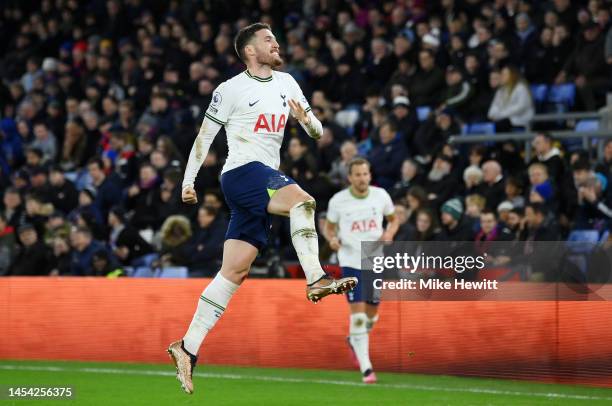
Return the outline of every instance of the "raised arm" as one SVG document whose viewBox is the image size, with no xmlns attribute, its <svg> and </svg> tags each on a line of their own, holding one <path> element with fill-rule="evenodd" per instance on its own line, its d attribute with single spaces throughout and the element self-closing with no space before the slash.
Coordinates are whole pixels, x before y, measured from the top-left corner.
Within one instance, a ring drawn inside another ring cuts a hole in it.
<svg viewBox="0 0 612 406">
<path fill-rule="evenodd" d="M 306 111 L 298 101 L 290 99 L 289 104 L 291 108 L 292 115 L 296 118 L 308 136 L 314 139 L 318 139 L 322 136 L 323 130 L 322 124 L 316 117 L 312 112 L 310 108 Z"/>
<path fill-rule="evenodd" d="M 312 110 L 298 83 L 291 76 L 290 79 L 293 89 L 292 90 L 292 97 L 288 102 L 291 109 L 291 113 L 298 121 L 308 136 L 314 139 L 318 139 L 322 136 L 323 130 L 322 123 L 317 119 Z"/>
</svg>

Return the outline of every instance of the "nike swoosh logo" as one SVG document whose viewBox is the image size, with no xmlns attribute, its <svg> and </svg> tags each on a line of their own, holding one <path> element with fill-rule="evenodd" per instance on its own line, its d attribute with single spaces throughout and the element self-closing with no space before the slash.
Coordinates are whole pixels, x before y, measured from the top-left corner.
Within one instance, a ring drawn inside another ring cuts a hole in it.
<svg viewBox="0 0 612 406">
<path fill-rule="evenodd" d="M 255 104 L 259 102 L 259 100 L 256 101 L 252 103 L 249 102 L 248 105 L 249 103 L 249 107 L 251 107 L 255 105 Z"/>
</svg>

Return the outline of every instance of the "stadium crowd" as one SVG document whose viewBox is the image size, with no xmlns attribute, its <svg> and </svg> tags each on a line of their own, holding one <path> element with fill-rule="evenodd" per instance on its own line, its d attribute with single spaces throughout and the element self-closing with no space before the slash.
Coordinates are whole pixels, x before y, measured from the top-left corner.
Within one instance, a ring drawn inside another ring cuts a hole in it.
<svg viewBox="0 0 612 406">
<path fill-rule="evenodd" d="M 281 168 L 317 199 L 321 220 L 331 195 L 347 184 L 347 163 L 357 155 L 370 160 L 374 183 L 392 193 L 402 225 L 396 239 L 434 241 L 560 240 L 576 229 L 608 230 L 612 216 L 612 140 L 606 143 L 602 161 L 595 161 L 589 152 L 561 144 L 544 131 L 533 140 L 534 158 L 525 164 L 519 144 L 509 142 L 458 147 L 446 143 L 468 123 L 492 122 L 497 131 L 520 131 L 543 106 L 535 102 L 529 85 L 574 83 L 576 94 L 574 109 L 591 111 L 603 106 L 612 81 L 612 5 L 606 1 L 457 0 L 333 1 L 191 1 L 147 2 L 140 0 L 5 0 L 0 11 L 0 207 L 0 275 L 122 275 L 125 267 L 187 266 L 192 276 L 212 274 L 218 268 L 228 217 L 217 179 L 227 150 L 223 129 L 217 137 L 196 182 L 200 206 L 182 204 L 180 190 L 185 161 L 216 85 L 245 70 L 233 48 L 233 34 L 255 20 L 269 23 L 281 44 L 285 70 L 296 78 L 325 128 L 321 140 L 311 141 L 293 120 L 287 125 Z M 286 220 L 275 219 L 270 250 L 293 259 Z"/>
</svg>

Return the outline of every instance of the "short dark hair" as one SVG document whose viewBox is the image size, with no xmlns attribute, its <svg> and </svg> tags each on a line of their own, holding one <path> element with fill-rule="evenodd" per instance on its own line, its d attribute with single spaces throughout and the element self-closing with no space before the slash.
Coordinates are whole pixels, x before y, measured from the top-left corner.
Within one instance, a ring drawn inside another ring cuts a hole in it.
<svg viewBox="0 0 612 406">
<path fill-rule="evenodd" d="M 550 143 L 554 142 L 554 140 L 550 133 L 546 132 L 538 132 L 536 135 L 536 137 L 542 137 Z"/>
<path fill-rule="evenodd" d="M 103 170 L 104 168 L 104 163 L 102 159 L 98 157 L 93 157 L 89 159 L 87 163 L 87 166 L 89 166 L 93 164 L 97 165 L 100 170 Z"/>
<path fill-rule="evenodd" d="M 496 220 L 497 220 L 498 217 L 496 212 L 489 208 L 485 208 L 481 211 L 480 215 L 493 215 Z"/>
<path fill-rule="evenodd" d="M 244 51 L 245 46 L 248 45 L 251 40 L 255 35 L 259 31 L 263 29 L 271 30 L 271 28 L 268 24 L 259 22 L 247 26 L 241 29 L 236 36 L 234 42 L 234 46 L 237 54 L 242 61 L 246 62 Z"/>
<path fill-rule="evenodd" d="M 212 206 L 208 205 L 202 205 L 200 208 L 200 210 L 204 210 L 205 211 L 210 215 L 214 217 L 216 217 L 218 213 L 218 209 Z"/>
<path fill-rule="evenodd" d="M 370 163 L 367 159 L 360 157 L 356 157 L 351 160 L 348 165 L 348 173 L 352 175 L 352 169 L 354 166 L 363 165 L 367 165 L 369 169 L 370 167 Z"/>
<path fill-rule="evenodd" d="M 548 211 L 545 205 L 541 203 L 530 203 L 525 206 L 525 209 L 530 208 L 534 211 L 535 214 L 539 214 L 545 217 L 547 215 Z"/>
<path fill-rule="evenodd" d="M 81 233 L 81 234 L 89 236 L 91 239 L 92 237 L 92 232 L 88 227 L 80 226 L 75 229 L 76 234 L 77 233 Z"/>
<path fill-rule="evenodd" d="M 572 165 L 572 171 L 577 171 L 584 170 L 589 171 L 591 170 L 591 166 L 590 162 L 586 159 L 580 158 Z"/>
</svg>

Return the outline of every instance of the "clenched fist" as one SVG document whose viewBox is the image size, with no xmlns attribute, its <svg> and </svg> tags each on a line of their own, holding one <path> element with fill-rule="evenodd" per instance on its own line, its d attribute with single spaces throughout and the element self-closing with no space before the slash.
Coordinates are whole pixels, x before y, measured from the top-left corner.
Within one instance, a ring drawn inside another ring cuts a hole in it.
<svg viewBox="0 0 612 406">
<path fill-rule="evenodd" d="M 187 186 L 182 189 L 182 200 L 184 203 L 191 204 L 196 204 L 198 200 L 197 197 L 195 190 L 192 186 Z"/>
</svg>

